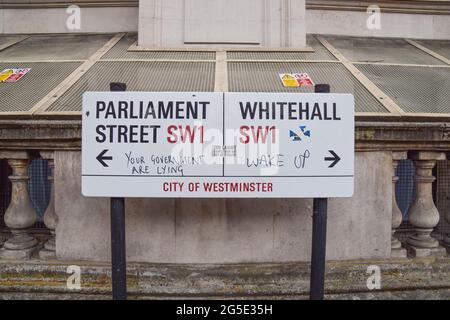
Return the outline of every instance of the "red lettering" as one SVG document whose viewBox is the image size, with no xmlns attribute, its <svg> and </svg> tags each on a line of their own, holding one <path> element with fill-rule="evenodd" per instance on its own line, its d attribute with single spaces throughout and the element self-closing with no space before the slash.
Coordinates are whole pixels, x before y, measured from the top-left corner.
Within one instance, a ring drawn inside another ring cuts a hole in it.
<svg viewBox="0 0 450 320">
<path fill-rule="evenodd" d="M 204 143 L 204 126 L 192 126 L 188 125 L 184 129 L 182 125 L 176 126 L 172 125 L 168 127 L 168 135 L 167 141 L 170 143 L 176 143 L 178 140 L 183 143 L 189 142 L 190 143 L 194 143 L 195 138 L 197 133 L 198 133 L 200 143 Z"/>
<path fill-rule="evenodd" d="M 244 144 L 248 144 L 249 140 L 249 136 L 246 131 L 250 129 L 249 128 L 248 126 L 241 126 L 240 129 L 241 138 L 240 136 L 240 142 Z"/>
<path fill-rule="evenodd" d="M 240 142 L 244 144 L 248 144 L 250 141 L 250 137 L 248 133 L 249 129 L 251 132 L 251 137 L 253 138 L 253 142 L 256 143 L 260 142 L 262 143 L 266 143 L 270 132 L 272 139 L 272 143 L 276 143 L 276 127 L 274 126 L 256 126 L 258 127 L 252 126 L 241 126 L 240 129 L 241 138 L 240 136 Z"/>
<path fill-rule="evenodd" d="M 177 129 L 178 128 L 174 125 L 170 125 L 167 130 L 168 131 L 168 135 L 167 140 L 169 143 L 176 143 L 178 139 L 177 134 L 175 132 Z"/>
</svg>

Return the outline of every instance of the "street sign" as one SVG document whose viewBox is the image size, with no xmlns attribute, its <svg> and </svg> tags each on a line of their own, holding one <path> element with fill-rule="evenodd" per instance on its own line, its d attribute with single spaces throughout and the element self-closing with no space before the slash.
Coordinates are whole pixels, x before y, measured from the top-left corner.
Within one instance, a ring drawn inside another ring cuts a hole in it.
<svg viewBox="0 0 450 320">
<path fill-rule="evenodd" d="M 349 94 L 265 93 L 219 93 L 145 92 L 88 92 L 83 95 L 82 172 L 82 193 L 86 196 L 111 197 L 246 197 L 250 198 L 348 197 L 353 195 L 354 157 L 354 97 Z"/>
</svg>

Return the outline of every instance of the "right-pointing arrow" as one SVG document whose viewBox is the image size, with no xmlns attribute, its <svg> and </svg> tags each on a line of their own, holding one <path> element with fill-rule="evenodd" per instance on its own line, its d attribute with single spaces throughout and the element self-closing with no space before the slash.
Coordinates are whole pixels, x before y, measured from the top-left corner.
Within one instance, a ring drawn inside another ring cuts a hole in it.
<svg viewBox="0 0 450 320">
<path fill-rule="evenodd" d="M 325 157 L 324 160 L 327 161 L 333 161 L 329 166 L 329 168 L 331 168 L 335 166 L 341 159 L 333 150 L 328 150 L 329 152 L 333 157 Z"/>
</svg>

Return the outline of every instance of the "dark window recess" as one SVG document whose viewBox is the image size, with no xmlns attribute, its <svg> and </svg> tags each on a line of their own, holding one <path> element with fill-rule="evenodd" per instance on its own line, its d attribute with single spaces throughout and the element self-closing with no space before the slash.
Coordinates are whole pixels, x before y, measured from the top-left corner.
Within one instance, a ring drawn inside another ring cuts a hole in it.
<svg viewBox="0 0 450 320">
<path fill-rule="evenodd" d="M 0 159 L 0 229 L 5 227 L 4 220 L 4 214 L 9 205 L 11 197 L 11 183 L 7 177 L 12 174 L 12 170 L 5 159 Z"/>
<path fill-rule="evenodd" d="M 415 167 L 413 161 L 409 160 L 403 160 L 399 162 L 396 173 L 399 179 L 396 185 L 396 195 L 397 203 L 403 215 L 403 222 L 407 221 L 408 211 L 411 205 L 414 198 L 415 188 L 414 176 L 415 174 Z"/>
<path fill-rule="evenodd" d="M 442 240 L 445 234 L 450 234 L 450 224 L 446 221 L 445 217 L 446 213 L 450 212 L 450 161 L 438 161 L 436 168 L 436 176 L 437 178 L 434 185 L 435 192 L 434 196 L 436 205 L 440 213 L 440 220 L 434 234 L 438 239 Z"/>
</svg>

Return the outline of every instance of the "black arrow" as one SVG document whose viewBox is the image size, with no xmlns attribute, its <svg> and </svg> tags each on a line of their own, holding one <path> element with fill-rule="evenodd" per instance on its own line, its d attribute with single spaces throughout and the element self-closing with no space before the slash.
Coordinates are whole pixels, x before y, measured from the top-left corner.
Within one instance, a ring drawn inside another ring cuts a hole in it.
<svg viewBox="0 0 450 320">
<path fill-rule="evenodd" d="M 104 156 L 107 151 L 108 153 L 108 149 L 106 149 L 102 151 L 96 158 L 100 163 L 104 167 L 109 167 L 108 164 L 103 160 L 111 160 L 114 158 L 111 156 Z"/>
<path fill-rule="evenodd" d="M 329 152 L 333 157 L 325 157 L 324 160 L 327 161 L 333 161 L 329 166 L 329 168 L 331 168 L 335 166 L 341 159 L 333 150 L 328 150 Z"/>
</svg>

